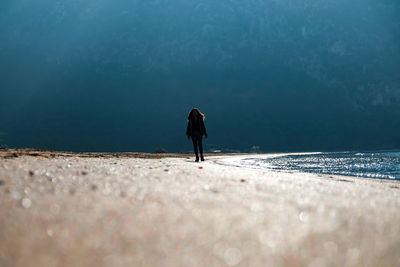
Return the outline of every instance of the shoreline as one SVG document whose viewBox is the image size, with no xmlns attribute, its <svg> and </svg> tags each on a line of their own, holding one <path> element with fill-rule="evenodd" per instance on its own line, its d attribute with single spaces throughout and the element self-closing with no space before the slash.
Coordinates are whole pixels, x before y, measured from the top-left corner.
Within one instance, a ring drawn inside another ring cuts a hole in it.
<svg viewBox="0 0 400 267">
<path fill-rule="evenodd" d="M 9 157 L 0 151 L 0 266 L 231 266 L 395 266 L 400 264 L 400 186 L 399 181 L 393 181 L 342 176 L 278 171 L 221 165 L 221 163 L 252 155 L 209 155 L 205 162 L 195 163 L 191 155 L 147 158 L 141 153 L 128 154 L 124 157 L 97 155 L 93 157 L 50 152 L 26 152 Z"/>
<path fill-rule="evenodd" d="M 46 158 L 69 157 L 88 158 L 133 158 L 152 159 L 175 158 L 184 158 L 189 159 L 194 158 L 194 153 L 158 153 L 136 152 L 79 152 L 63 151 L 26 148 L 7 149 L 1 148 L 0 151 L 0 159 L 5 159 L 16 158 L 24 156 L 28 156 Z M 243 168 L 256 169 L 263 169 L 265 168 L 252 167 L 240 164 L 237 162 L 246 158 L 267 158 L 291 155 L 308 155 L 324 153 L 332 153 L 330 152 L 316 152 L 282 152 L 256 153 L 205 153 L 206 160 L 208 159 L 219 165 Z M 298 173 L 304 175 L 314 175 L 330 177 L 335 176 L 345 178 L 369 179 L 381 181 L 400 181 L 399 179 L 368 177 L 348 175 L 332 174 L 305 172 L 298 170 L 283 170 L 266 169 L 264 170 L 282 173 Z M 395 151 L 393 150 L 379 150 L 382 151 Z M 340 151 L 346 154 L 347 151 Z"/>
<path fill-rule="evenodd" d="M 275 153 L 259 154 L 237 155 L 225 156 L 217 157 L 219 156 L 211 157 L 214 163 L 229 167 L 245 168 L 257 170 L 263 170 L 271 172 L 291 174 L 298 174 L 304 176 L 313 176 L 329 178 L 335 178 L 338 180 L 345 180 L 346 178 L 357 179 L 366 179 L 378 181 L 383 182 L 398 182 L 400 183 L 399 179 L 380 178 L 372 177 L 368 177 L 349 175 L 332 174 L 324 173 L 305 172 L 300 170 L 270 169 L 261 167 L 257 167 L 249 165 L 244 165 L 239 163 L 241 160 L 251 158 L 269 158 L 285 156 L 290 155 L 308 155 L 324 153 L 325 152 L 295 152 L 291 153 Z"/>
<path fill-rule="evenodd" d="M 137 152 L 72 152 L 68 151 L 46 150 L 30 148 L 22 148 L 10 149 L 0 149 L 0 158 L 14 158 L 22 156 L 43 157 L 47 158 L 64 157 L 70 157 L 93 158 L 137 158 L 152 159 L 171 158 L 175 158 L 194 157 L 194 153 L 159 153 Z M 251 155 L 254 155 L 250 153 L 205 153 L 204 155 L 208 157 L 221 156 Z M 269 152 L 264 154 L 270 154 Z"/>
</svg>

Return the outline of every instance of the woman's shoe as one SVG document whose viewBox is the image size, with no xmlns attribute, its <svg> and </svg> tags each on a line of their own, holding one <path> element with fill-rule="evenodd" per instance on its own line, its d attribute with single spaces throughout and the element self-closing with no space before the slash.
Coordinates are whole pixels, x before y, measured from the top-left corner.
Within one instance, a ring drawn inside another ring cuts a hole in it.
<svg viewBox="0 0 400 267">
<path fill-rule="evenodd" d="M 195 162 L 199 162 L 199 158 L 200 157 L 196 156 Z"/>
<path fill-rule="evenodd" d="M 204 158 L 202 154 L 201 157 L 201 161 L 204 161 Z"/>
</svg>

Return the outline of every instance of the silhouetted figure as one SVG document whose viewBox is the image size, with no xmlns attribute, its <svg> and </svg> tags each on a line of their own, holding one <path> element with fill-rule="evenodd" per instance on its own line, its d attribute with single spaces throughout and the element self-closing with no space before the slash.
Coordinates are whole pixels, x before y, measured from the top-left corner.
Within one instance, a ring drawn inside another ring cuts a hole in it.
<svg viewBox="0 0 400 267">
<path fill-rule="evenodd" d="M 200 161 L 199 160 L 199 151 L 200 153 L 200 157 L 201 161 L 204 161 L 203 153 L 202 138 L 203 134 L 206 138 L 208 137 L 204 123 L 205 115 L 198 110 L 197 108 L 194 108 L 189 112 L 188 117 L 188 123 L 186 133 L 187 137 L 192 139 L 193 144 L 194 148 L 194 152 L 196 156 L 196 162 Z"/>
</svg>

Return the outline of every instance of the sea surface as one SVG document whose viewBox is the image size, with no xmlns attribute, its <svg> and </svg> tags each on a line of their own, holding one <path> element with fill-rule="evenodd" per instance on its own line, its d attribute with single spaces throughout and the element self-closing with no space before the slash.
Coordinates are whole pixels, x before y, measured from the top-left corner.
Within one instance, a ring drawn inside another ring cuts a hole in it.
<svg viewBox="0 0 400 267">
<path fill-rule="evenodd" d="M 270 158 L 247 158 L 242 160 L 240 164 L 249 165 L 259 168 L 264 168 L 276 170 L 309 172 L 314 173 L 340 175 L 360 177 L 385 179 L 400 180 L 400 151 L 378 151 L 376 152 L 337 152 L 287 155 Z"/>
</svg>

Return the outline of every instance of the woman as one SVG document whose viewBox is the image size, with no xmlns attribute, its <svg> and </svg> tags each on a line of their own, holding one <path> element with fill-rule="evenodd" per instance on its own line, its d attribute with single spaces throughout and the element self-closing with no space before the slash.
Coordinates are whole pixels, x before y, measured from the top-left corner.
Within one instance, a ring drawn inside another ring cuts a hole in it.
<svg viewBox="0 0 400 267">
<path fill-rule="evenodd" d="M 198 152 L 200 152 L 200 157 L 201 161 L 204 161 L 203 153 L 202 140 L 203 133 L 206 138 L 208 137 L 204 123 L 205 115 L 198 110 L 197 108 L 193 108 L 189 113 L 187 118 L 188 122 L 186 133 L 187 137 L 192 139 L 193 144 L 194 148 L 194 152 L 196 156 L 196 162 L 199 162 L 199 157 Z"/>
</svg>

